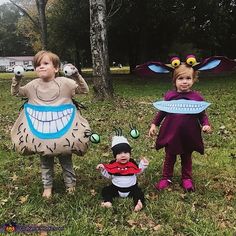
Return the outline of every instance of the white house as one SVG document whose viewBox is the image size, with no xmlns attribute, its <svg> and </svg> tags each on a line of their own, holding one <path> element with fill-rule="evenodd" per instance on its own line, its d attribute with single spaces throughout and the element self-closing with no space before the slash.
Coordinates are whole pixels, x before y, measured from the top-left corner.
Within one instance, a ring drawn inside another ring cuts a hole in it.
<svg viewBox="0 0 236 236">
<path fill-rule="evenodd" d="M 13 57 L 0 57 L 0 66 L 2 67 L 9 68 L 7 67 L 12 67 L 16 65 L 19 65 L 24 67 L 28 65 L 32 65 L 33 63 L 33 56 L 17 56 Z"/>
</svg>

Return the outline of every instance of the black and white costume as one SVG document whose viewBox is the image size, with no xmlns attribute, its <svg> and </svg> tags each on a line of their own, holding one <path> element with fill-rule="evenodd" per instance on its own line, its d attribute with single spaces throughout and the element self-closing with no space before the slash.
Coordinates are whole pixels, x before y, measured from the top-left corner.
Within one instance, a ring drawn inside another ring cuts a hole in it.
<svg viewBox="0 0 236 236">
<path fill-rule="evenodd" d="M 106 178 L 111 179 L 112 184 L 103 188 L 102 191 L 102 197 L 104 202 L 112 202 L 114 197 L 133 197 L 135 207 L 139 199 L 144 206 L 144 195 L 141 189 L 138 185 L 137 180 L 137 175 L 140 174 L 147 168 L 148 164 L 141 160 L 139 166 L 131 157 L 127 163 L 120 163 L 115 160 L 112 161 L 108 164 L 103 164 L 104 168 L 101 170 L 101 174 Z M 114 157 L 116 158 L 116 155 L 123 152 L 127 153 L 131 153 L 131 148 L 129 144 L 127 139 L 123 136 L 114 136 L 112 140 L 112 149 Z"/>
<path fill-rule="evenodd" d="M 107 186 L 102 189 L 102 197 L 105 203 L 106 202 L 112 202 L 113 198 L 116 197 L 132 197 L 134 201 L 134 205 L 136 205 L 139 199 L 144 205 L 144 195 L 141 189 L 138 185 L 137 180 L 137 174 L 130 174 L 126 175 L 116 174 L 111 174 L 106 170 L 105 169 L 101 171 L 101 172 L 103 176 L 109 179 L 111 179 L 112 183 L 111 185 Z M 147 166 L 145 165 L 143 161 L 140 161 L 139 165 L 132 159 L 130 159 L 130 162 L 132 162 L 141 169 L 140 173 L 142 173 Z"/>
</svg>

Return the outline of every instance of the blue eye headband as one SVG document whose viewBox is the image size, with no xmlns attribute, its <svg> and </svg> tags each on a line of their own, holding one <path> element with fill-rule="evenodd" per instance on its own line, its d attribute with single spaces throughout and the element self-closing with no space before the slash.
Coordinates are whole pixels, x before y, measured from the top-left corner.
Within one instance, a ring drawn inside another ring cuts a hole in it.
<svg viewBox="0 0 236 236">
<path fill-rule="evenodd" d="M 191 67 L 196 71 L 207 71 L 215 73 L 219 73 L 224 71 L 231 70 L 236 66 L 236 62 L 235 61 L 223 56 L 213 56 L 205 59 L 199 63 L 198 64 L 194 55 L 188 55 L 186 59 L 185 64 Z M 149 62 L 139 65 L 135 68 L 135 71 L 138 75 L 143 76 L 149 76 L 157 74 L 169 73 L 174 71 L 181 63 L 179 58 L 177 57 L 173 57 L 170 64 L 165 64 L 161 62 Z"/>
</svg>

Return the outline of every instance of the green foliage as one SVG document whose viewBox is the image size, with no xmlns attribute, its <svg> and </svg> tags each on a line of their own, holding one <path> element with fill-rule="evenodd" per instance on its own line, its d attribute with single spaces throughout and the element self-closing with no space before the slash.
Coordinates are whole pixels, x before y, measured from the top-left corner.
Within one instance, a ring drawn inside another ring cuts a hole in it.
<svg viewBox="0 0 236 236">
<path fill-rule="evenodd" d="M 21 19 L 22 15 L 20 13 L 16 8 L 16 7 L 11 4 L 2 4 L 4 5 L 0 5 L 0 56 L 12 56 L 29 54 L 33 53 L 29 45 L 29 40 L 20 33 L 17 30 L 17 23 L 19 19 Z"/>
<path fill-rule="evenodd" d="M 81 102 L 89 107 L 81 113 L 89 120 L 93 131 L 101 135 L 101 144 L 91 144 L 88 153 L 83 157 L 74 157 L 74 166 L 76 171 L 78 184 L 74 196 L 66 194 L 58 161 L 55 166 L 54 191 L 52 199 L 47 201 L 41 198 L 42 190 L 39 160 L 37 156 L 24 157 L 12 151 L 10 139 L 10 129 L 18 115 L 18 110 L 22 102 L 19 98 L 10 96 L 10 80 L 1 78 L 0 108 L 1 106 L 0 119 L 1 124 L 0 129 L 0 213 L 1 225 L 12 220 L 20 224 L 40 224 L 52 226 L 63 226 L 65 230 L 47 233 L 51 235 L 166 235 L 233 235 L 236 231 L 236 206 L 235 197 L 236 175 L 235 171 L 236 163 L 235 95 L 236 75 L 230 75 L 214 78 L 206 78 L 202 75 L 199 83 L 194 84 L 194 89 L 201 91 L 207 101 L 212 103 L 208 110 L 209 117 L 214 130 L 211 135 L 204 135 L 206 151 L 204 156 L 194 153 L 193 168 L 196 192 L 190 194 L 184 193 L 180 185 L 180 164 L 178 159 L 172 186 L 169 190 L 158 193 L 152 185 L 160 178 L 164 151 L 156 151 L 153 147 L 154 141 L 147 137 L 148 129 L 156 111 L 152 105 L 154 101 L 161 100 L 164 92 L 171 88 L 171 82 L 165 78 L 138 78 L 127 75 L 123 76 L 114 76 L 114 87 L 117 97 L 112 101 L 97 102 L 92 100 L 92 91 L 88 97 L 78 96 Z M 96 165 L 101 162 L 107 162 L 113 157 L 110 148 L 110 139 L 114 127 L 121 127 L 133 147 L 132 156 L 138 160 L 140 156 L 145 156 L 150 162 L 148 169 L 139 178 L 139 184 L 145 192 L 147 203 L 145 209 L 138 213 L 134 213 L 131 199 L 115 199 L 113 209 L 101 209 L 100 204 L 100 189 L 108 183 L 95 169 Z M 130 130 L 129 123 L 135 124 L 140 133 L 140 137 L 135 140 L 128 136 Z"/>
</svg>

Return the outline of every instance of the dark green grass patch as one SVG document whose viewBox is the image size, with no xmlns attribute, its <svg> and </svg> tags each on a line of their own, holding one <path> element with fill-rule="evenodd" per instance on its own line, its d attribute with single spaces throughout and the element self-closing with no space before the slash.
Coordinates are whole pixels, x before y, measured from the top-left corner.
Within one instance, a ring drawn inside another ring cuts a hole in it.
<svg viewBox="0 0 236 236">
<path fill-rule="evenodd" d="M 206 151 L 204 157 L 194 152 L 193 157 L 193 169 L 196 192 L 192 193 L 184 193 L 180 185 L 180 161 L 176 162 L 173 184 L 169 190 L 158 193 L 152 185 L 160 178 L 163 158 L 164 154 L 163 150 L 157 152 L 153 147 L 154 141 L 147 136 L 150 123 L 156 111 L 152 104 L 155 100 L 161 100 L 164 93 L 172 87 L 169 78 L 144 79 L 133 76 L 121 76 L 113 78 L 116 96 L 113 101 L 98 102 L 92 101 L 92 92 L 87 96 L 77 96 L 79 100 L 89 108 L 81 112 L 88 119 L 93 130 L 101 134 L 101 143 L 97 145 L 91 144 L 88 153 L 83 157 L 73 157 L 77 178 L 77 187 L 74 196 L 66 194 L 61 174 L 61 169 L 55 157 L 55 163 L 54 193 L 51 200 L 47 201 L 41 198 L 42 190 L 39 158 L 36 156 L 24 157 L 12 151 L 10 139 L 10 130 L 17 116 L 23 101 L 10 95 L 10 79 L 0 79 L 0 124 L 0 225 L 7 223 L 12 220 L 17 223 L 27 225 L 38 224 L 64 227 L 63 231 L 48 232 L 49 235 L 169 235 L 234 235 L 236 231 L 236 203 L 235 199 L 236 173 L 236 128 L 235 124 L 236 116 L 235 95 L 236 75 L 213 78 L 200 78 L 200 82 L 194 85 L 194 89 L 201 91 L 206 100 L 212 103 L 207 111 L 213 128 L 213 134 L 204 136 Z M 110 149 L 110 140 L 114 127 L 121 127 L 133 147 L 132 155 L 137 160 L 143 155 L 151 161 L 148 169 L 139 178 L 140 185 L 144 191 L 147 200 L 145 209 L 138 213 L 133 213 L 133 204 L 131 199 L 116 199 L 112 209 L 101 209 L 100 204 L 100 192 L 102 187 L 109 183 L 94 169 L 99 162 L 107 162 L 113 158 Z M 130 123 L 135 124 L 142 135 L 136 141 L 129 137 Z"/>
</svg>

